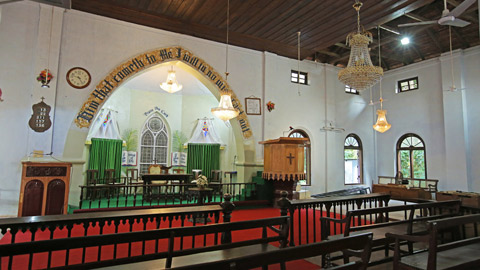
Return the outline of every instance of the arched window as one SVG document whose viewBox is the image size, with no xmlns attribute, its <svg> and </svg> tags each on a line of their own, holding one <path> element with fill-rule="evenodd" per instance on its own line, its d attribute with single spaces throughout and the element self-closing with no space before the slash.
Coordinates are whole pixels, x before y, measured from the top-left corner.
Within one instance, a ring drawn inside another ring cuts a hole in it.
<svg viewBox="0 0 480 270">
<path fill-rule="evenodd" d="M 396 149 L 397 159 L 397 171 L 401 171 L 404 177 L 407 178 L 426 179 L 427 175 L 426 170 L 426 156 L 425 145 L 422 139 L 418 135 L 411 133 L 403 135 L 398 141 Z"/>
<path fill-rule="evenodd" d="M 166 166 L 168 161 L 168 132 L 166 128 L 164 123 L 160 117 L 156 116 L 152 116 L 146 123 L 143 128 L 141 137 L 140 152 L 140 173 L 144 174 L 148 173 L 148 167 L 152 164 L 158 164 Z"/>
<path fill-rule="evenodd" d="M 309 139 L 304 149 L 304 171 L 306 175 L 306 179 L 305 180 L 301 180 L 298 182 L 302 185 L 307 185 L 307 186 L 311 185 L 311 152 L 310 141 L 309 137 L 305 131 L 300 129 L 295 129 L 290 132 L 290 133 L 288 137 L 299 138 L 305 138 Z"/>
<path fill-rule="evenodd" d="M 357 135 L 353 134 L 349 134 L 346 138 L 344 144 L 344 156 L 345 164 L 344 162 L 345 172 L 345 185 L 356 184 L 363 184 L 363 167 L 362 144 L 360 139 Z"/>
</svg>

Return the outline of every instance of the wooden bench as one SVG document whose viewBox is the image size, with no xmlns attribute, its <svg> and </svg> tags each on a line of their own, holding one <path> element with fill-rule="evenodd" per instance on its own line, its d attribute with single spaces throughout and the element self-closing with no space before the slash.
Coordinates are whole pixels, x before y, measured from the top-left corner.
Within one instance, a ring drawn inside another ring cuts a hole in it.
<svg viewBox="0 0 480 270">
<path fill-rule="evenodd" d="M 98 250 L 98 261 L 80 263 L 69 265 L 70 260 L 65 259 L 65 265 L 59 268 L 78 269 L 87 269 L 111 266 L 116 266 L 111 269 L 122 269 L 117 265 L 135 263 L 151 260 L 155 260 L 158 266 L 162 265 L 167 268 L 195 263 L 210 263 L 220 256 L 227 254 L 231 258 L 252 255 L 262 252 L 275 250 L 279 248 L 268 243 L 280 242 L 280 247 L 287 246 L 289 217 L 275 217 L 275 218 L 187 227 L 170 228 L 90 236 L 65 238 L 0 245 L 0 253 L 2 257 L 30 254 L 30 261 L 35 253 L 48 252 L 48 260 L 51 261 L 52 251 L 58 251 L 84 248 Z M 140 255 L 133 255 L 132 245 L 137 242 L 149 242 L 154 244 L 155 251 L 151 253 L 145 253 L 145 245 L 142 245 L 142 251 Z M 244 231 L 248 230 L 250 239 L 246 240 L 232 241 L 236 231 Z M 101 259 L 104 253 L 110 253 L 103 249 L 110 245 L 113 249 L 113 258 Z M 128 248 L 128 257 L 118 257 L 121 248 Z M 258 229 L 259 235 L 253 236 L 251 229 Z M 267 227 L 274 232 L 273 236 L 267 235 Z M 134 268 L 143 269 L 141 263 L 135 264 Z M 196 256 L 202 252 L 208 252 L 208 256 Z M 127 265 L 125 269 L 133 267 Z"/>
<path fill-rule="evenodd" d="M 249 269 L 279 263 L 283 266 L 285 262 L 319 256 L 334 252 L 343 250 L 348 248 L 357 250 L 357 255 L 360 260 L 328 269 L 367 269 L 370 256 L 372 233 L 365 233 L 329 241 L 325 241 L 317 243 L 303 245 L 295 247 L 289 247 L 252 254 L 244 255 L 239 257 L 233 258 L 229 256 L 224 256 L 213 262 L 196 264 L 191 263 L 187 265 L 170 268 L 177 270 L 209 270 L 213 269 L 218 270 L 232 270 Z M 207 253 L 195 254 L 201 257 L 210 255 Z M 150 269 L 148 266 L 141 269 Z M 152 262 L 149 264 L 153 266 Z"/>
<path fill-rule="evenodd" d="M 426 221 L 429 220 L 447 217 L 459 214 L 460 206 L 460 201 L 454 200 L 455 201 L 431 202 L 425 203 L 384 207 L 365 209 L 361 209 L 348 211 L 346 217 L 342 219 L 338 219 L 326 217 L 321 217 L 321 228 L 322 240 L 339 238 L 339 234 L 345 236 L 367 231 L 373 233 L 372 247 L 372 251 L 381 250 L 385 250 L 385 258 L 377 261 L 371 262 L 371 265 L 377 264 L 393 259 L 389 257 L 390 244 L 394 241 L 385 236 L 386 232 L 402 235 L 411 235 L 426 232 Z M 348 261 L 348 251 L 344 256 L 345 261 Z M 409 252 L 413 247 L 409 246 Z M 396 219 L 391 217 L 396 215 Z"/>
<path fill-rule="evenodd" d="M 387 237 L 394 239 L 395 243 L 394 262 L 394 269 L 424 269 L 428 270 L 443 269 L 480 269 L 480 237 L 478 234 L 480 219 L 480 214 L 472 215 L 453 217 L 431 221 L 428 222 L 428 234 L 419 236 L 407 235 L 399 235 L 387 233 Z M 428 244 L 428 251 L 420 252 L 401 257 L 400 246 L 400 241 L 421 242 Z"/>
</svg>

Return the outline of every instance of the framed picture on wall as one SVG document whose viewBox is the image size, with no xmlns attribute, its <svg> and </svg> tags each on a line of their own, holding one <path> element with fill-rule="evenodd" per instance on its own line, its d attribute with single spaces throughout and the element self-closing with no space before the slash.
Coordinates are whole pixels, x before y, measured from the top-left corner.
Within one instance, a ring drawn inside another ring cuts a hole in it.
<svg viewBox="0 0 480 270">
<path fill-rule="evenodd" d="M 252 97 L 247 97 L 249 98 L 245 98 L 245 100 L 246 114 L 251 115 L 261 115 L 261 100 L 260 98 Z"/>
</svg>

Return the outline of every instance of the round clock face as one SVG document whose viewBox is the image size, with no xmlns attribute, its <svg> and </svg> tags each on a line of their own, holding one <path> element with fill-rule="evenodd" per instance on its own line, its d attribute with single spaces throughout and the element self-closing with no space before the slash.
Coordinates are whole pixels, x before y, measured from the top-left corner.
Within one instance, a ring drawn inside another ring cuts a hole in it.
<svg viewBox="0 0 480 270">
<path fill-rule="evenodd" d="M 74 67 L 68 71 L 66 77 L 67 81 L 72 87 L 80 89 L 83 88 L 87 87 L 90 83 L 91 81 L 91 77 L 89 73 L 86 69 L 78 67 Z"/>
</svg>

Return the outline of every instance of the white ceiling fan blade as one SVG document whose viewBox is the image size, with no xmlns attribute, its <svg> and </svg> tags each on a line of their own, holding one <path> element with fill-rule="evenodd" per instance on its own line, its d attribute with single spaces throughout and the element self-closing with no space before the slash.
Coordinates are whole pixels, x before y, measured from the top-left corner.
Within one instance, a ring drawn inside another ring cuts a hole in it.
<svg viewBox="0 0 480 270">
<path fill-rule="evenodd" d="M 435 20 L 431 20 L 433 21 L 427 21 L 411 23 L 401 24 L 398 25 L 398 27 L 406 27 L 422 25 L 435 24 L 438 22 Z"/>
<path fill-rule="evenodd" d="M 448 25 L 458 27 L 464 27 L 470 24 L 471 23 L 457 18 L 454 18 L 454 20 L 448 20 L 441 22 L 439 19 L 439 23 L 442 25 Z"/>
<path fill-rule="evenodd" d="M 467 9 L 473 4 L 477 1 L 475 0 L 466 0 L 464 1 L 451 11 L 448 15 L 451 15 L 455 17 L 458 17 Z"/>
</svg>

